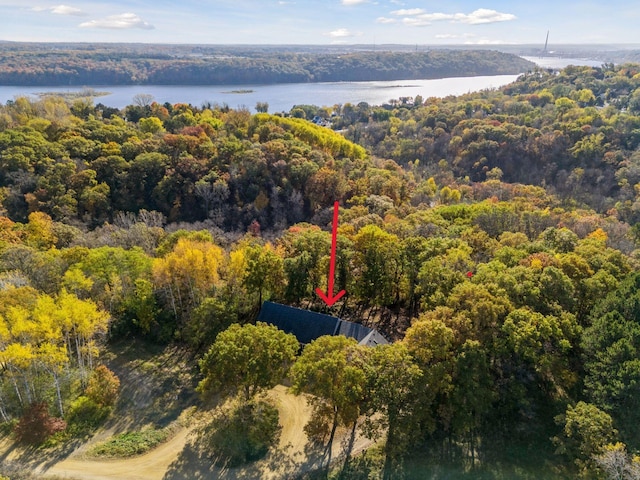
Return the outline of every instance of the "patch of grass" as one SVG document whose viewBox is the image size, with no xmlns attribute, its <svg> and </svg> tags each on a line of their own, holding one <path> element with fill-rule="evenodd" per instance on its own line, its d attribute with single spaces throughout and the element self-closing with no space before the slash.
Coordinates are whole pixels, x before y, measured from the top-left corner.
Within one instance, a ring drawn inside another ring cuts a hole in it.
<svg viewBox="0 0 640 480">
<path fill-rule="evenodd" d="M 109 458 L 125 458 L 143 454 L 149 451 L 168 440 L 174 432 L 174 428 L 170 426 L 162 429 L 150 428 L 135 432 L 125 432 L 95 446 L 90 450 L 89 455 L 94 457 Z"/>
</svg>

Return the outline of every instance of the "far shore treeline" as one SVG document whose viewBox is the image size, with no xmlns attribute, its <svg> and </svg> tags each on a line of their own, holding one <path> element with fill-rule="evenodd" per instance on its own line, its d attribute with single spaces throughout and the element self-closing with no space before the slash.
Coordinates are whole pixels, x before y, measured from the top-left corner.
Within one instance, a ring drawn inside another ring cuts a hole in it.
<svg viewBox="0 0 640 480">
<path fill-rule="evenodd" d="M 192 48 L 151 45 L 131 45 L 126 48 L 122 45 L 51 44 L 46 48 L 41 44 L 0 43 L 0 85 L 15 86 L 150 85 L 207 85 L 295 83 L 349 81 L 385 81 L 407 79 L 429 79 L 468 76 L 517 74 L 532 70 L 535 64 L 513 54 L 484 50 L 436 50 L 409 52 L 375 51 L 337 52 L 295 51 L 280 52 L 265 50 L 201 51 L 196 45 Z"/>
</svg>

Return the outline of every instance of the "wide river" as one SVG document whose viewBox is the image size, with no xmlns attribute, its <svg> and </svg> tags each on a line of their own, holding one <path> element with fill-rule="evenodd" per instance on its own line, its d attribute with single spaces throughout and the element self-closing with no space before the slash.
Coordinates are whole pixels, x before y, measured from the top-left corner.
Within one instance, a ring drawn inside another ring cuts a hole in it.
<svg viewBox="0 0 640 480">
<path fill-rule="evenodd" d="M 188 103 L 199 106 L 206 102 L 213 104 L 227 105 L 232 108 L 246 107 L 253 111 L 258 101 L 268 103 L 270 112 L 287 112 L 295 105 L 310 104 L 320 106 L 332 106 L 337 104 L 366 102 L 371 105 L 380 105 L 390 100 L 420 95 L 424 98 L 433 97 L 443 97 L 503 86 L 516 80 L 518 75 L 500 75 L 421 80 L 377 81 L 367 82 L 337 82 L 265 85 L 167 86 L 150 85 L 146 86 L 93 86 L 93 90 L 107 92 L 108 95 L 96 97 L 94 101 L 111 107 L 122 108 L 132 103 L 136 94 L 151 94 L 158 103 Z M 0 103 L 3 104 L 19 96 L 30 95 L 46 92 L 74 92 L 82 89 L 66 87 L 32 87 L 0 86 Z M 545 65 L 545 59 L 537 58 L 527 58 L 546 67 L 558 67 L 570 64 L 583 65 L 597 63 L 576 59 L 553 59 L 555 65 Z"/>
<path fill-rule="evenodd" d="M 158 103 L 189 103 L 200 107 L 205 102 L 229 105 L 233 108 L 245 106 L 252 110 L 258 101 L 268 103 L 270 112 L 288 111 L 295 105 L 308 104 L 322 106 L 332 106 L 336 104 L 367 102 L 372 105 L 379 105 L 393 99 L 421 95 L 425 98 L 460 94 L 490 88 L 496 88 L 514 81 L 518 75 L 503 75 L 429 80 L 409 80 L 391 81 L 304 83 L 264 85 L 162 86 L 155 85 L 135 86 L 93 86 L 93 90 L 108 92 L 110 94 L 94 98 L 94 103 L 99 102 L 112 107 L 122 108 L 132 103 L 136 94 L 151 94 Z M 0 86 L 0 102 L 4 103 L 21 95 L 32 95 L 44 92 L 73 92 L 81 89 L 65 87 L 16 87 Z"/>
</svg>

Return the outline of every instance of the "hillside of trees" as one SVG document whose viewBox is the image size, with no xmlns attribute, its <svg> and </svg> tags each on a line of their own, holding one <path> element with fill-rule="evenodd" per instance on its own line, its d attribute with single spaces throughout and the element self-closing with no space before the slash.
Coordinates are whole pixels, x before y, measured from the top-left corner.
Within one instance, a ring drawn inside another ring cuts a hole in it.
<svg viewBox="0 0 640 480">
<path fill-rule="evenodd" d="M 542 186 L 566 201 L 587 205 L 601 212 L 615 209 L 620 218 L 634 225 L 637 221 L 637 185 L 640 179 L 635 173 L 640 159 L 636 150 L 640 144 L 640 89 L 640 76 L 637 64 L 606 65 L 601 68 L 583 67 L 569 67 L 559 72 L 538 69 L 521 76 L 518 81 L 500 90 L 442 99 L 419 99 L 419 105 L 398 102 L 394 105 L 375 107 L 364 104 L 351 106 L 338 127 L 348 129 L 346 136 L 369 149 L 376 156 L 392 159 L 404 167 L 447 182 L 467 177 L 471 183 L 498 177 L 508 183 L 522 183 Z"/>
<path fill-rule="evenodd" d="M 19 98 L 0 109 L 0 422 L 24 443 L 65 442 L 91 431 L 117 407 L 118 378 L 102 364 L 113 343 L 135 341 L 182 349 L 201 367 L 192 377 L 203 399 L 195 403 L 202 410 L 219 398 L 237 397 L 240 405 L 229 417 L 232 427 L 260 443 L 252 451 L 233 452 L 233 459 L 252 459 L 277 433 L 273 410 L 259 395 L 286 377 L 294 393 L 313 395 L 313 419 L 305 431 L 316 443 L 332 442 L 336 429 L 358 430 L 382 443 L 370 453 L 341 461 L 337 471 L 325 471 L 330 478 L 451 478 L 450 473 L 480 478 L 622 478 L 637 478 L 639 469 L 640 301 L 637 153 L 640 128 L 640 65 L 570 67 L 559 73 L 535 70 L 500 90 L 442 99 L 401 99 L 388 105 L 298 106 L 289 116 L 205 106 L 147 104 L 115 110 L 80 99 L 69 104 L 54 96 L 37 101 Z M 263 299 L 316 310 L 379 329 L 393 344 L 366 349 L 342 337 L 322 337 L 300 351 L 292 338 L 255 320 Z M 328 310 L 316 296 L 315 288 L 326 288 L 333 201 L 340 202 L 335 288 L 348 293 Z M 215 446 L 230 424 L 214 422 L 207 445 Z M 333 114 L 333 131 L 300 117 Z M 262 436 L 241 429 L 257 424 Z"/>
<path fill-rule="evenodd" d="M 0 85 L 37 86 L 134 85 L 225 85 L 351 81 L 422 79 L 484 75 L 517 74 L 533 69 L 533 64 L 513 54 L 482 50 L 436 50 L 424 52 L 392 52 L 388 51 L 368 52 L 274 52 L 267 50 L 214 51 L 198 48 L 150 46 L 143 48 L 139 46 L 105 45 L 92 46 L 68 44 L 48 45 L 46 49 L 36 44 L 8 44 L 0 44 Z"/>
</svg>

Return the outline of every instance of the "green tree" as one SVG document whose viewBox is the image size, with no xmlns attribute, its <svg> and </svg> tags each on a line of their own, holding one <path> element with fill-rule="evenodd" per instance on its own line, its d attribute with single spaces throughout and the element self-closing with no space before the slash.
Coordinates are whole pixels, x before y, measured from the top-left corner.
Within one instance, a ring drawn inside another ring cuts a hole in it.
<svg viewBox="0 0 640 480">
<path fill-rule="evenodd" d="M 160 119 L 154 116 L 145 118 L 141 118 L 139 121 L 140 130 L 145 133 L 150 133 L 152 134 L 161 133 L 165 131 L 163 123 Z"/>
<path fill-rule="evenodd" d="M 574 315 L 564 312 L 558 317 L 550 315 L 546 316 L 525 308 L 520 308 L 509 313 L 502 326 L 502 330 L 507 336 L 507 343 L 513 350 L 529 367 L 535 370 L 542 380 L 548 382 L 556 388 L 567 391 L 574 385 L 566 380 L 574 378 L 569 364 L 570 353 L 577 342 L 580 330 Z"/>
<path fill-rule="evenodd" d="M 277 295 L 283 290 L 284 276 L 284 266 L 283 259 L 279 253 L 271 244 L 267 243 L 266 245 L 248 245 L 244 250 L 246 261 L 246 268 L 243 282 L 249 293 L 257 294 L 258 298 L 258 306 L 262 304 L 263 297 L 269 292 Z"/>
<path fill-rule="evenodd" d="M 640 273 L 635 273 L 622 283 L 618 289 L 610 294 L 595 307 L 590 317 L 592 325 L 585 329 L 582 338 L 584 365 L 586 373 L 584 381 L 587 394 L 590 401 L 614 417 L 620 426 L 622 439 L 633 448 L 640 445 L 640 428 L 638 428 L 640 405 L 638 401 L 640 397 L 640 363 L 638 359 L 640 352 Z"/>
<path fill-rule="evenodd" d="M 595 457 L 604 453 L 606 445 L 616 442 L 618 431 L 614 428 L 612 417 L 594 405 L 580 401 L 574 406 L 568 405 L 565 414 L 555 419 L 563 428 L 560 435 L 556 436 L 553 440 L 557 447 L 557 453 L 565 455 L 574 462 L 580 475 L 587 478 L 595 478 Z"/>
<path fill-rule="evenodd" d="M 381 425 L 386 428 L 385 457 L 383 476 L 385 480 L 395 478 L 399 471 L 402 457 L 416 432 L 414 421 L 416 417 L 415 412 L 418 405 L 417 385 L 422 376 L 422 372 L 414 362 L 406 346 L 400 343 L 395 343 L 376 347 L 372 350 L 370 358 L 371 366 L 368 387 L 371 392 L 372 410 L 381 414 Z"/>
<path fill-rule="evenodd" d="M 328 466 L 331 460 L 331 451 L 336 431 L 339 425 L 354 425 L 365 407 L 367 395 L 367 377 L 364 369 L 365 364 L 359 359 L 368 352 L 363 352 L 354 339 L 341 336 L 322 336 L 306 346 L 290 372 L 293 393 L 306 393 L 311 395 L 310 400 L 313 407 L 313 417 L 306 429 L 312 438 L 324 438 L 328 436 L 325 453 Z"/>
<path fill-rule="evenodd" d="M 211 345 L 215 340 L 218 334 L 239 320 L 238 303 L 238 299 L 232 294 L 225 292 L 218 292 L 216 296 L 205 298 L 202 303 L 195 308 L 191 313 L 183 332 L 183 336 L 188 343 L 197 349 Z"/>
<path fill-rule="evenodd" d="M 294 360 L 299 347 L 297 340 L 293 335 L 287 334 L 275 327 L 260 322 L 255 325 L 248 324 L 243 326 L 235 324 L 219 334 L 214 343 L 199 363 L 204 378 L 199 384 L 197 390 L 205 396 L 218 392 L 229 394 L 240 394 L 246 403 L 263 391 L 273 387 L 284 378 Z"/>
<path fill-rule="evenodd" d="M 304 298 L 311 298 L 314 294 L 314 289 L 322 284 L 323 279 L 326 275 L 327 269 L 322 260 L 330 250 L 330 235 L 316 226 L 302 225 L 297 225 L 288 230 L 280 240 L 279 244 L 284 251 L 284 269 L 287 280 L 287 284 L 285 292 L 285 297 L 288 301 L 299 302 Z M 343 290 L 344 284 L 338 283 L 337 288 Z M 339 253 L 345 253 L 346 248 L 339 248 Z M 344 240 L 341 235 L 339 241 Z"/>
<path fill-rule="evenodd" d="M 379 305 L 389 305 L 398 300 L 399 292 L 398 284 L 401 272 L 401 260 L 399 246 L 399 239 L 395 235 L 388 233 L 374 225 L 366 225 L 354 236 L 354 267 L 356 271 L 356 290 L 359 297 L 364 300 Z"/>
</svg>

